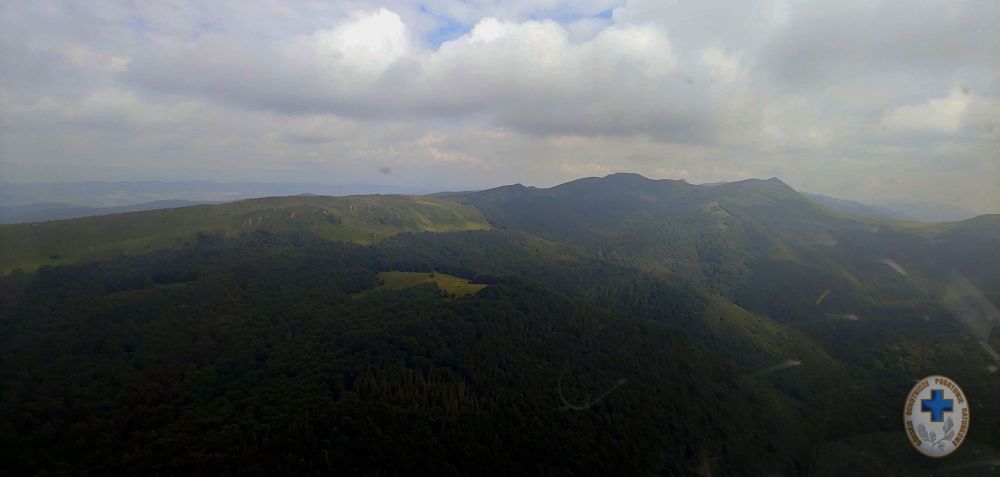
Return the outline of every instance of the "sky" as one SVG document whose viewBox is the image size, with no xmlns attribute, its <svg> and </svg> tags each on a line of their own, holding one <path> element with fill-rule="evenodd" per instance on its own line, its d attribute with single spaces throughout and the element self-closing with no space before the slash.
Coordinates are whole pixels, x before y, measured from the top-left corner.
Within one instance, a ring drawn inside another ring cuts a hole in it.
<svg viewBox="0 0 1000 477">
<path fill-rule="evenodd" d="M 1000 212 L 1000 3 L 993 0 L 808 1 L 522 0 L 339 1 L 165 0 L 156 2 L 19 0 L 0 3 L 0 182 L 108 180 L 191 180 L 383 184 L 433 190 L 465 190 L 515 183 L 546 187 L 580 177 L 626 172 L 699 183 L 777 176 L 797 189 L 870 202 L 927 201 L 957 205 L 980 213 Z"/>
</svg>

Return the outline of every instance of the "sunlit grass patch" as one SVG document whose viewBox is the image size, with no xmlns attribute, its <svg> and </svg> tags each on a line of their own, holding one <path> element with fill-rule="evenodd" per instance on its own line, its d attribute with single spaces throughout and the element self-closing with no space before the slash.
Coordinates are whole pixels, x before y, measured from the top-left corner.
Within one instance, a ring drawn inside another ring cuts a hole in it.
<svg viewBox="0 0 1000 477">
<path fill-rule="evenodd" d="M 405 272 L 391 271 L 379 273 L 379 277 L 385 289 L 398 290 L 412 287 L 427 283 L 433 283 L 441 290 L 458 296 L 471 295 L 486 287 L 487 285 L 473 283 L 469 280 L 445 274 L 439 273 Z"/>
</svg>

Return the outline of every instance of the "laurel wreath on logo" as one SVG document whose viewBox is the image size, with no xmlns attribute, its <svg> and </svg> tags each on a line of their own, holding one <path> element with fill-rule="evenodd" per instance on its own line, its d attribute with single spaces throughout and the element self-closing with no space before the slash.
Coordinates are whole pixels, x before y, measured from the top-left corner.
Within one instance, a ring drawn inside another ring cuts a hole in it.
<svg viewBox="0 0 1000 477">
<path fill-rule="evenodd" d="M 953 421 L 951 417 L 948 417 L 944 425 L 942 438 L 937 438 L 936 432 L 932 431 L 928 434 L 924 424 L 919 424 L 917 430 L 921 440 L 930 443 L 932 448 L 935 448 L 942 451 L 945 449 L 945 443 L 953 438 L 955 434 Z"/>
</svg>

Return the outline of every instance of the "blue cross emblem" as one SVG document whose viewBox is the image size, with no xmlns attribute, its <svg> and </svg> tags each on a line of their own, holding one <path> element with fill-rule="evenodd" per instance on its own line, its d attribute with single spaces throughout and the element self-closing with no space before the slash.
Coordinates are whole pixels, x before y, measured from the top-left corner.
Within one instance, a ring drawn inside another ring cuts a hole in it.
<svg viewBox="0 0 1000 477">
<path fill-rule="evenodd" d="M 953 400 L 949 399 L 943 399 L 943 390 L 937 389 L 931 391 L 931 399 L 923 399 L 921 402 L 921 412 L 931 412 L 932 422 L 941 422 L 943 419 L 943 412 L 953 412 Z"/>
</svg>

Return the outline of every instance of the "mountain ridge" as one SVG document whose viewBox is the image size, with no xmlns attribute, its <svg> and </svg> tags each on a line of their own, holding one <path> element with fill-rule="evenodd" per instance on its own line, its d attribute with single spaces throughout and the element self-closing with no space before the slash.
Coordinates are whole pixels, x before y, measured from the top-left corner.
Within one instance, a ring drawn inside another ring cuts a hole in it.
<svg viewBox="0 0 1000 477">
<path fill-rule="evenodd" d="M 928 470 L 924 462 L 898 459 L 907 438 L 895 413 L 915 377 L 938 373 L 960 381 L 971 402 L 981 402 L 963 462 L 1000 456 L 1000 413 L 988 405 L 1000 392 L 996 312 L 991 304 L 1000 300 L 1000 214 L 953 223 L 927 224 L 852 216 L 815 203 L 777 179 L 757 179 L 708 187 L 620 174 L 543 189 L 517 185 L 443 196 L 291 196 L 0 227 L 0 348 L 0 375 L 8 377 L 0 419 L 16 425 L 0 427 L 0 464 L 27 474 L 74 468 L 99 469 L 118 464 L 170 474 L 200 469 L 376 473 L 387 468 L 468 471 L 489 460 L 505 473 L 682 475 L 697 467 L 720 473 L 854 475 L 860 458 L 868 468 L 890 467 L 908 474 Z M 184 442 L 165 464 L 157 451 L 165 440 Z M 72 433 L 77 439 L 53 440 L 52 433 Z"/>
</svg>

